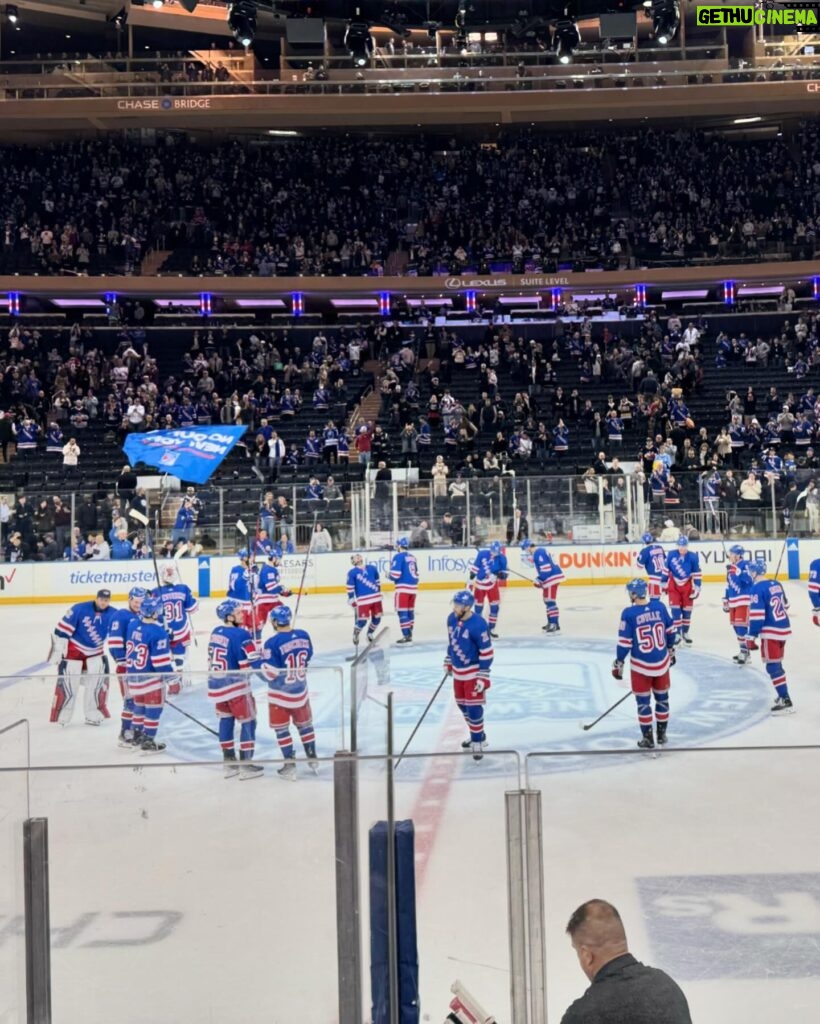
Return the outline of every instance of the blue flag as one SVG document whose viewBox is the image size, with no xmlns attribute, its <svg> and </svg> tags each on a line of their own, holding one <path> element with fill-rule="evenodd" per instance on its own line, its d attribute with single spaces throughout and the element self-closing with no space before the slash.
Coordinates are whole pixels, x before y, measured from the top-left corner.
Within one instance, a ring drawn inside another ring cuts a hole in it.
<svg viewBox="0 0 820 1024">
<path fill-rule="evenodd" d="M 128 434 L 123 448 L 132 466 L 140 462 L 187 481 L 202 484 L 207 481 L 246 431 L 244 426 L 204 426 L 188 428 Z"/>
</svg>

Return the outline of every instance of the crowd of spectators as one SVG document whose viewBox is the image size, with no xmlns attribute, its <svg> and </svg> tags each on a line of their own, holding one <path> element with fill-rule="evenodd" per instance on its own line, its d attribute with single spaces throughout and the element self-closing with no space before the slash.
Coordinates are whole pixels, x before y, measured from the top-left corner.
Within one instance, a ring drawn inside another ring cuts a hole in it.
<svg viewBox="0 0 820 1024">
<path fill-rule="evenodd" d="M 120 136 L 72 141 L 35 148 L 3 147 L 4 176 L 0 189 L 0 262 L 6 270 L 92 273 L 115 264 L 133 272 L 149 246 L 175 250 L 167 266 L 180 273 L 269 276 L 302 274 L 353 275 L 382 274 L 391 253 L 404 250 L 390 271 L 425 274 L 540 269 L 566 264 L 618 265 L 630 259 L 684 261 L 701 256 L 759 258 L 768 253 L 812 258 L 820 213 L 820 131 L 807 123 L 789 140 L 779 138 L 745 142 L 689 131 L 609 135 L 591 131 L 555 136 L 525 132 L 509 135 L 490 147 L 477 141 L 403 136 L 377 139 L 339 134 L 288 140 L 253 147 L 231 139 L 209 148 L 170 134 L 149 145 Z"/>
</svg>

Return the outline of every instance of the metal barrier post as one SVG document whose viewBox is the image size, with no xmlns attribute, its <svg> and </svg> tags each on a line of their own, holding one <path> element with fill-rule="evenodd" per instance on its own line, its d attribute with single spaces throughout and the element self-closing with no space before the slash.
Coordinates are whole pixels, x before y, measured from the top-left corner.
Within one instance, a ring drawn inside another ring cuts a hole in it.
<svg viewBox="0 0 820 1024">
<path fill-rule="evenodd" d="M 361 1024 L 363 1005 L 361 943 L 359 859 L 358 770 L 358 759 L 343 750 L 334 755 L 334 811 L 335 833 L 338 990 L 339 1024 Z"/>
<path fill-rule="evenodd" d="M 23 824 L 24 850 L 25 927 L 27 1012 L 27 1024 L 51 1024 L 50 916 L 49 909 L 48 823 L 46 818 L 28 818 Z"/>
<path fill-rule="evenodd" d="M 508 912 L 510 967 L 511 1024 L 527 1024 L 526 935 L 525 889 L 523 823 L 523 811 L 521 791 L 505 792 L 507 863 Z"/>
</svg>

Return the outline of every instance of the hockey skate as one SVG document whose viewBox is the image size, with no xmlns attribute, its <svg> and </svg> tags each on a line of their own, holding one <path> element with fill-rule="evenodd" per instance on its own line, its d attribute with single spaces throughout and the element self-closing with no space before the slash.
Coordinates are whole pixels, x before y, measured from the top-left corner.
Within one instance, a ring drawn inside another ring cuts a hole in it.
<svg viewBox="0 0 820 1024">
<path fill-rule="evenodd" d="M 693 644 L 693 640 L 691 638 L 688 633 L 682 633 L 681 636 L 682 643 L 687 646 L 691 646 Z"/>
<path fill-rule="evenodd" d="M 499 637 L 498 633 L 493 630 L 495 629 L 491 628 L 489 632 L 490 637 L 493 639 L 498 639 Z"/>
<path fill-rule="evenodd" d="M 405 645 L 412 644 L 413 640 L 412 635 L 403 636 L 398 640 L 396 642 L 397 645 Z"/>
<path fill-rule="evenodd" d="M 368 631 L 366 638 L 368 643 L 369 644 L 373 644 L 375 637 L 375 631 Z"/>
<path fill-rule="evenodd" d="M 118 737 L 118 745 L 120 748 L 129 749 L 134 746 L 134 734 L 132 730 L 122 730 Z"/>
<path fill-rule="evenodd" d="M 277 775 L 284 780 L 292 781 L 296 781 L 296 765 L 294 761 L 286 761 L 284 765 L 279 769 L 277 771 Z"/>
<path fill-rule="evenodd" d="M 541 628 L 548 634 L 555 634 L 560 633 L 560 625 L 553 623 L 549 623 Z"/>
<path fill-rule="evenodd" d="M 152 738 L 146 738 L 142 741 L 140 749 L 145 753 L 155 753 L 163 751 L 166 747 L 166 743 L 158 742 Z"/>
<path fill-rule="evenodd" d="M 102 723 L 102 719 L 94 719 L 86 717 L 85 721 L 85 725 L 99 727 Z"/>
<path fill-rule="evenodd" d="M 319 761 L 315 758 L 308 758 L 307 764 L 310 770 L 313 774 L 318 776 L 320 767 Z"/>
<path fill-rule="evenodd" d="M 655 750 L 655 742 L 651 731 L 644 734 L 641 740 L 637 744 L 638 748 L 646 750 Z"/>
<path fill-rule="evenodd" d="M 737 654 L 732 659 L 736 664 L 740 666 L 744 665 L 748 663 L 750 658 L 749 651 L 744 649 Z"/>
<path fill-rule="evenodd" d="M 461 748 L 464 750 L 468 750 L 472 748 L 473 742 L 470 737 L 461 743 Z M 481 745 L 482 749 L 486 748 L 488 744 L 486 740 L 481 741 Z"/>
<path fill-rule="evenodd" d="M 256 765 L 249 761 L 239 763 L 239 775 L 240 781 L 259 778 L 264 773 L 264 767 L 260 765 Z"/>
<path fill-rule="evenodd" d="M 657 744 L 660 746 L 664 746 L 668 743 L 667 736 L 667 730 L 668 722 L 657 722 Z"/>
<path fill-rule="evenodd" d="M 226 759 L 223 768 L 223 775 L 225 779 L 236 778 L 239 774 L 239 766 L 235 759 Z"/>
<path fill-rule="evenodd" d="M 472 755 L 474 761 L 479 761 L 483 759 L 483 742 L 471 742 L 470 747 L 471 745 Z"/>
<path fill-rule="evenodd" d="M 793 714 L 795 710 L 792 701 L 789 697 L 782 698 L 778 696 L 775 702 L 770 709 L 771 713 L 779 715 Z"/>
<path fill-rule="evenodd" d="M 354 629 L 352 639 L 354 646 L 358 646 L 359 642 L 360 630 L 358 629 Z"/>
</svg>

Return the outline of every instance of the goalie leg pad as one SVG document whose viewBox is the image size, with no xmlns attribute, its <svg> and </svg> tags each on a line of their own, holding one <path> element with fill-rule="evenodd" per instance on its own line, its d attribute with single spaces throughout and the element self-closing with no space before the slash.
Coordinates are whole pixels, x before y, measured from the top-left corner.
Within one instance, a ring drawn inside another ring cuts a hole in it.
<svg viewBox="0 0 820 1024">
<path fill-rule="evenodd" d="M 86 671 L 82 678 L 84 689 L 84 709 L 86 720 L 98 724 L 103 719 L 111 717 L 107 706 L 107 702 L 109 682 L 107 676 L 107 659 L 102 656 L 94 656 L 86 659 Z"/>
<path fill-rule="evenodd" d="M 72 716 L 75 696 L 75 691 L 72 686 L 70 678 L 64 672 L 65 661 L 59 667 L 60 673 L 56 685 L 49 718 L 50 722 L 65 725 L 69 724 Z"/>
</svg>

